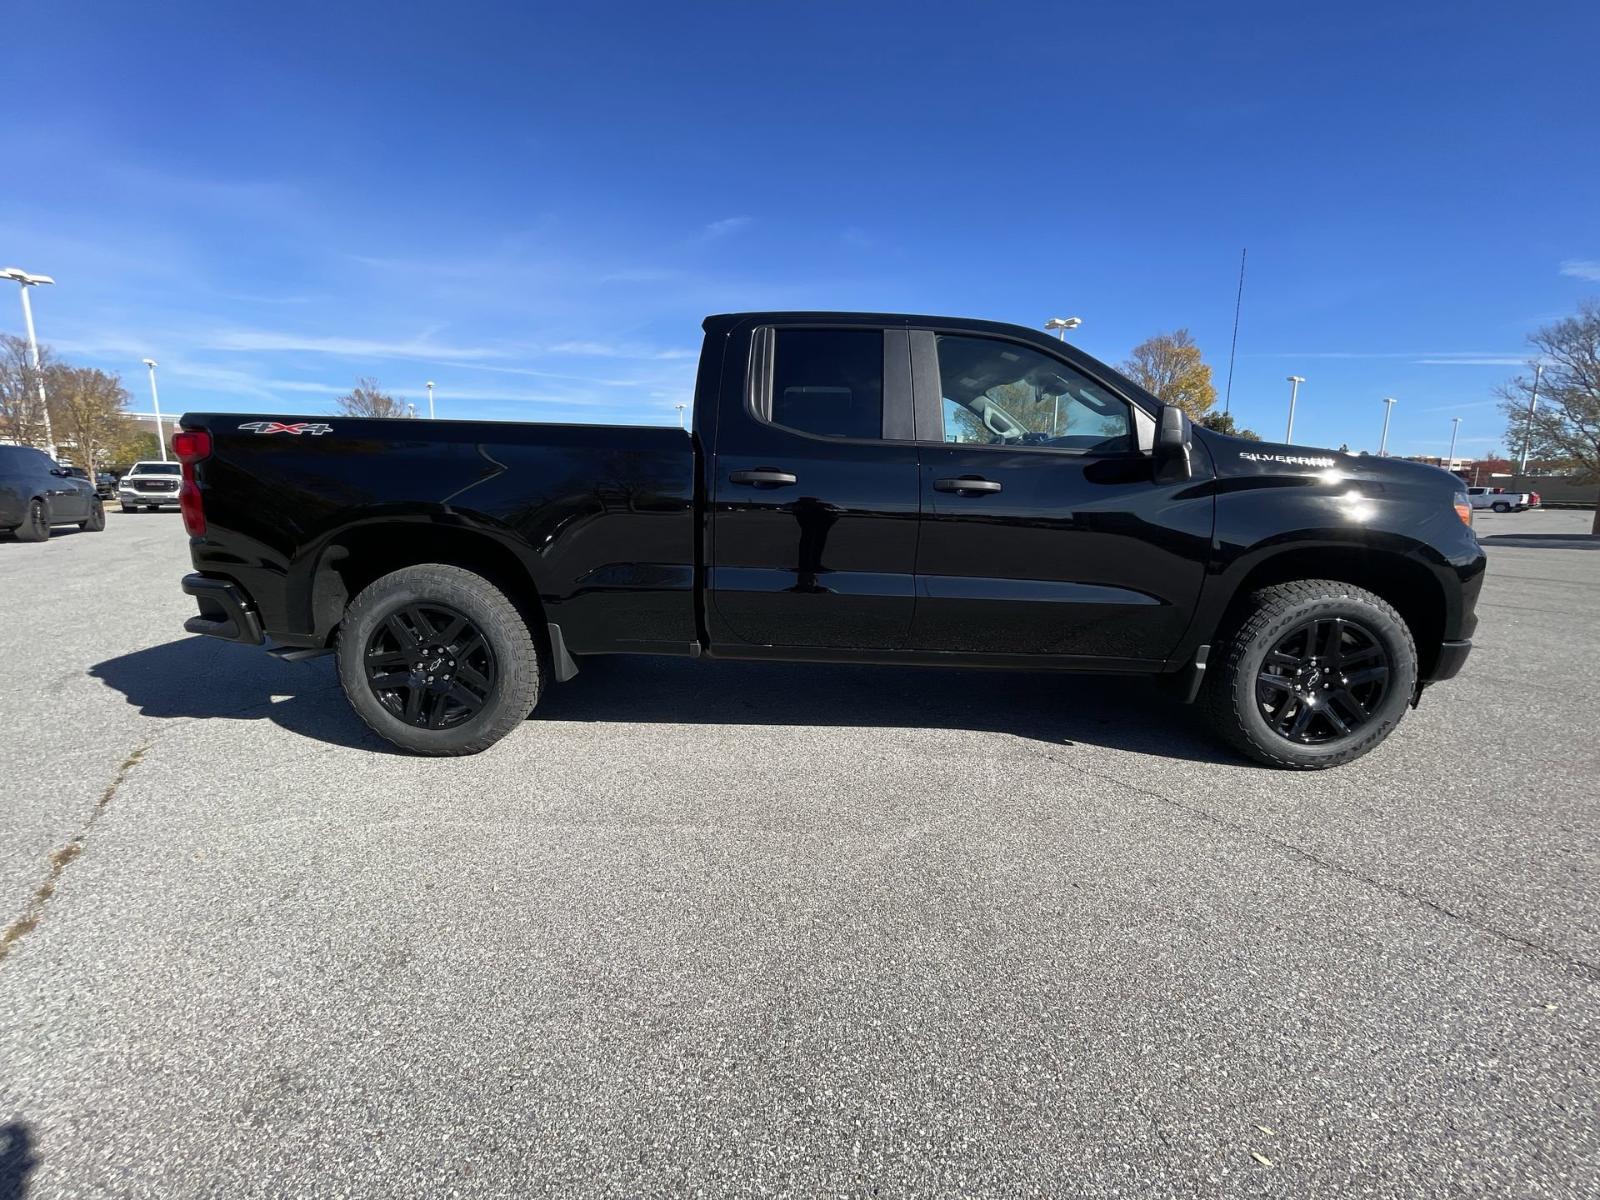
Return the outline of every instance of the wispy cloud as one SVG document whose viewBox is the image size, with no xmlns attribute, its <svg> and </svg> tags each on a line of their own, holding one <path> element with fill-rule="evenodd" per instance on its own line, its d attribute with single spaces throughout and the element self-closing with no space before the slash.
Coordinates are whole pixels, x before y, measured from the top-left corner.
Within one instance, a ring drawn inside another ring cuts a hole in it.
<svg viewBox="0 0 1600 1200">
<path fill-rule="evenodd" d="M 426 334 L 410 339 L 388 340 L 304 334 L 258 329 L 238 328 L 213 331 L 203 342 L 204 348 L 225 351 L 314 353 L 356 358 L 402 358 L 444 361 L 472 361 L 508 357 L 508 351 L 483 346 L 456 346 L 436 341 Z"/>
<path fill-rule="evenodd" d="M 1567 259 L 1560 264 L 1560 275 L 1593 282 L 1600 282 L 1600 260 L 1578 259 Z"/>
<path fill-rule="evenodd" d="M 1449 352 L 1427 351 L 1383 352 L 1339 351 L 1320 351 L 1316 352 L 1274 352 L 1246 356 L 1304 360 L 1405 360 L 1422 365 L 1522 365 L 1529 361 L 1528 354 L 1511 351 L 1457 351 Z"/>
<path fill-rule="evenodd" d="M 707 224 L 702 231 L 702 240 L 714 240 L 737 232 L 749 226 L 753 222 L 751 217 L 742 215 L 724 218 Z"/>
<path fill-rule="evenodd" d="M 1527 356 L 1497 355 L 1468 355 L 1420 358 L 1414 361 L 1421 365 L 1505 366 L 1518 366 L 1527 363 Z"/>
<path fill-rule="evenodd" d="M 681 360 L 696 357 L 696 352 L 680 348 L 660 350 L 596 341 L 579 341 L 560 342 L 547 348 L 552 353 L 591 357 L 667 361 Z"/>
<path fill-rule="evenodd" d="M 1496 406 L 1502 402 L 1498 400 L 1485 400 L 1466 403 L 1435 406 L 1411 410 L 1419 414 L 1426 414 L 1442 412 L 1449 412 L 1454 413 L 1474 409 Z"/>
</svg>

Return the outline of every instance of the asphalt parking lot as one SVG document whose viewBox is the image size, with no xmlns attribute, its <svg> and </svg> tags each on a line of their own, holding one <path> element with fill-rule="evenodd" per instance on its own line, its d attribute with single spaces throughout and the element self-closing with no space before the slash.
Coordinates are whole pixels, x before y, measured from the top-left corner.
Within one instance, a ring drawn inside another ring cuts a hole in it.
<svg viewBox="0 0 1600 1200">
<path fill-rule="evenodd" d="M 0 922 L 13 930 L 0 970 L 0 1195 L 970 1195 L 1581 1196 L 1600 1187 L 1600 883 L 1596 876 L 1600 794 L 1600 543 L 1582 541 L 1590 513 L 1482 515 L 1491 561 L 1475 654 L 1462 678 L 1434 689 L 1379 751 L 1347 768 L 1307 776 L 1259 769 L 1219 752 L 1186 711 L 1139 684 L 1039 676 L 617 660 L 591 662 L 503 744 L 471 760 L 427 761 L 388 752 L 346 708 L 327 659 L 299 665 L 183 634 L 186 546 L 176 514 L 111 514 L 105 534 L 62 531 L 42 546 L 0 541 Z"/>
</svg>

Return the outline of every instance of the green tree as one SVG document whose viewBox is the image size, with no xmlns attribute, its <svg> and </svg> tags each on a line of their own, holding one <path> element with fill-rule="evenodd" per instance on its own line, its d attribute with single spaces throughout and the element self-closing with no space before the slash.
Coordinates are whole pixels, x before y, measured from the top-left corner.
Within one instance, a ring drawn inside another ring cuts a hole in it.
<svg viewBox="0 0 1600 1200">
<path fill-rule="evenodd" d="M 335 403 L 341 415 L 356 417 L 406 417 L 406 405 L 403 400 L 390 395 L 380 389 L 375 379 L 364 377 L 359 379 L 352 391 L 336 398 Z"/>
<path fill-rule="evenodd" d="M 1519 376 L 1500 387 L 1501 409 L 1508 422 L 1507 441 L 1512 447 L 1528 446 L 1529 457 L 1568 469 L 1583 482 L 1600 483 L 1600 301 L 1582 301 L 1576 314 L 1535 331 L 1528 340 L 1538 350 L 1543 369 L 1539 380 L 1537 405 L 1530 415 L 1534 383 L 1534 373 Z M 1593 532 L 1600 534 L 1600 504 L 1597 504 Z"/>
<path fill-rule="evenodd" d="M 130 398 L 119 377 L 94 368 L 76 367 L 58 363 L 45 368 L 45 380 L 54 434 L 62 457 L 93 472 L 105 464 L 112 450 L 127 439 L 131 423 L 124 410 Z"/>
<path fill-rule="evenodd" d="M 1135 347 L 1121 369 L 1125 374 L 1165 403 L 1179 405 L 1193 420 L 1200 420 L 1214 405 L 1217 393 L 1211 378 L 1211 369 L 1203 360 L 1202 353 L 1186 328 L 1174 332 L 1155 335 Z"/>
<path fill-rule="evenodd" d="M 1200 422 L 1207 428 L 1216 432 L 1249 440 L 1258 441 L 1262 440 L 1259 434 L 1252 430 L 1238 425 L 1230 413 L 1211 412 L 1205 415 Z"/>
<path fill-rule="evenodd" d="M 118 471 L 127 471 L 135 462 L 161 460 L 161 454 L 157 439 L 154 433 L 140 428 L 130 421 L 126 436 L 113 446 L 109 447 L 105 460 L 105 466 Z"/>
</svg>

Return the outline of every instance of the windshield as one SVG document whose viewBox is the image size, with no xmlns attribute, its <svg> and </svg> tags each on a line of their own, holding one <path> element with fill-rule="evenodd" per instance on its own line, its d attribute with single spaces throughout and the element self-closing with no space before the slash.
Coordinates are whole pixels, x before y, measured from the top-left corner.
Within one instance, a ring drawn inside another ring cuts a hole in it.
<svg viewBox="0 0 1600 1200">
<path fill-rule="evenodd" d="M 131 474 L 152 475 L 178 475 L 182 472 L 180 465 L 175 463 L 155 462 L 142 462 L 134 464 Z"/>
</svg>

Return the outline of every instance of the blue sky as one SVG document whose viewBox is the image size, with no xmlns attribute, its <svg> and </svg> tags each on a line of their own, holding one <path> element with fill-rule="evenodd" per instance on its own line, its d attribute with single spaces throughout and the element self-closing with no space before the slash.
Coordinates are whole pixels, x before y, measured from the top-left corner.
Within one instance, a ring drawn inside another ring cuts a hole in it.
<svg viewBox="0 0 1600 1200">
<path fill-rule="evenodd" d="M 320 413 L 361 374 L 417 402 L 435 379 L 441 416 L 671 423 L 691 389 L 701 318 L 710 311 L 796 307 L 941 312 L 1039 324 L 1052 315 L 1081 315 L 1077 344 L 1114 363 L 1147 334 L 1187 325 L 1224 382 L 1241 246 L 1250 252 L 1232 407 L 1247 425 L 1281 438 L 1291 372 L 1304 375 L 1295 440 L 1376 448 L 1384 395 L 1398 396 L 1391 450 L 1440 454 L 1459 414 L 1463 453 L 1504 445 L 1492 391 L 1527 356 L 1526 333 L 1600 291 L 1600 88 L 1594 63 L 1600 12 L 1593 4 L 1169 5 L 832 4 L 421 4 L 25 4 L 10 11 L 12 65 L 3 129 L 12 169 L 0 203 L 0 258 L 59 280 L 34 294 L 40 337 L 66 356 L 120 372 L 144 408 L 143 356 L 160 359 L 163 408 Z M 0 328 L 21 328 L 19 306 L 0 297 Z"/>
</svg>

